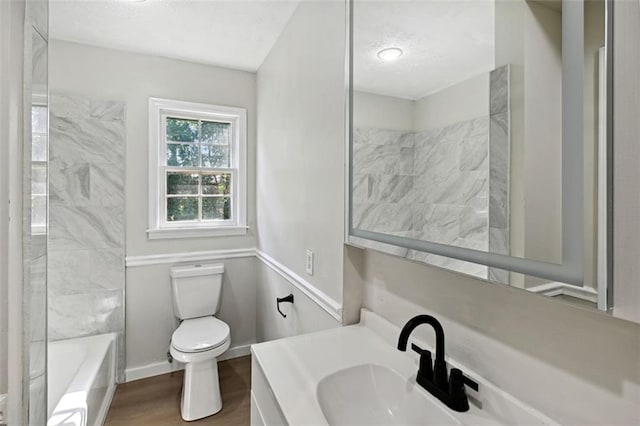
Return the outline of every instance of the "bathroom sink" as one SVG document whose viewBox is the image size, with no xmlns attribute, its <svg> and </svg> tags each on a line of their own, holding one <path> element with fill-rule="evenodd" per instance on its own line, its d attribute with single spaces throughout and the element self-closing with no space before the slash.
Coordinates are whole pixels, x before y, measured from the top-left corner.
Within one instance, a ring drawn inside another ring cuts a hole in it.
<svg viewBox="0 0 640 426">
<path fill-rule="evenodd" d="M 317 396 L 321 409 L 328 423 L 332 425 L 401 425 L 413 424 L 430 425 L 460 425 L 461 423 L 445 410 L 447 409 L 431 398 L 413 382 L 406 379 L 386 367 L 370 364 L 365 364 L 338 371 L 324 378 L 318 383 Z"/>
</svg>

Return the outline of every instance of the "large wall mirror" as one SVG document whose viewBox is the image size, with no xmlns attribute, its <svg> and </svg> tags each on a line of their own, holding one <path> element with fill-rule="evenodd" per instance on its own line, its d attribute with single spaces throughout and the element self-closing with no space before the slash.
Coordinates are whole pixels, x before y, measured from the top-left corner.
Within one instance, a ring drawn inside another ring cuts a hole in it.
<svg viewBox="0 0 640 426">
<path fill-rule="evenodd" d="M 350 211 L 349 242 L 484 279 L 606 310 L 610 308 L 608 249 L 609 221 L 608 134 L 610 68 L 607 53 L 607 0 L 567 1 L 554 0 L 396 1 L 352 0 L 350 4 Z"/>
</svg>

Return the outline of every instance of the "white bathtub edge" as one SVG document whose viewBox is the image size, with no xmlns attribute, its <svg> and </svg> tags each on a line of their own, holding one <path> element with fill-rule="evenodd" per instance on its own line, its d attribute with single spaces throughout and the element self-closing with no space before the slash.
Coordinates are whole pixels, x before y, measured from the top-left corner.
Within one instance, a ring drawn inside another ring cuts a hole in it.
<svg viewBox="0 0 640 426">
<path fill-rule="evenodd" d="M 182 370 L 184 369 L 184 364 L 174 361 L 172 364 L 166 361 L 162 361 L 141 366 L 128 368 L 125 371 L 125 383 L 169 373 Z M 222 361 L 250 355 L 250 350 L 251 344 L 247 344 L 245 345 L 239 345 L 231 348 L 218 358 L 218 361 Z"/>
<path fill-rule="evenodd" d="M 105 399 L 104 399 L 96 418 L 96 425 L 104 425 L 107 416 L 116 390 L 116 385 L 114 381 L 112 383 L 107 391 Z"/>
</svg>

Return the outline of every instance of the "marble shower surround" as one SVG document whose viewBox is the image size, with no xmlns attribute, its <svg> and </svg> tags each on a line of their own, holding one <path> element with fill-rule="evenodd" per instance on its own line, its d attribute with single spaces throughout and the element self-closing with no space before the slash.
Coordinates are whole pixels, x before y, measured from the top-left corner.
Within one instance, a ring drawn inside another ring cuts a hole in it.
<svg viewBox="0 0 640 426">
<path fill-rule="evenodd" d="M 118 333 L 118 376 L 122 380 L 124 369 L 124 298 L 125 172 L 125 104 L 121 102 L 105 101 L 53 93 L 50 100 L 50 184 L 49 293 L 49 337 L 51 341 L 112 332 Z"/>
<path fill-rule="evenodd" d="M 354 225 L 358 228 L 410 238 L 482 250 L 488 250 L 488 152 L 489 124 L 488 117 L 481 117 L 440 128 L 416 133 L 377 129 L 354 129 Z M 407 250 L 402 256 L 469 274 L 486 278 L 487 267 L 411 250 Z"/>
<path fill-rule="evenodd" d="M 498 68 L 490 73 L 489 115 L 422 132 L 407 132 L 369 128 L 355 128 L 353 138 L 353 223 L 356 228 L 483 251 L 505 254 L 509 254 L 509 110 L 510 106 L 509 81 L 509 65 Z M 427 253 L 399 248 L 391 250 L 394 254 L 485 279 L 508 283 L 508 273 L 497 269 Z M 391 245 L 374 243 L 382 251 L 390 252 Z M 374 248 L 369 242 L 359 239 L 359 243 Z"/>
</svg>

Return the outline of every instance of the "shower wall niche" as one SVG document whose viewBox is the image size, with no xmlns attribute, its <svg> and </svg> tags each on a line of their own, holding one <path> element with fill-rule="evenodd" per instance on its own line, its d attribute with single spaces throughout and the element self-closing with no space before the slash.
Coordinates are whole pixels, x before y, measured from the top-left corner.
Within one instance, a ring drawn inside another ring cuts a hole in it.
<svg viewBox="0 0 640 426">
<path fill-rule="evenodd" d="M 53 93 L 50 98 L 50 185 L 49 286 L 48 330 L 51 341 L 112 332 L 118 333 L 118 377 L 122 381 L 124 369 L 124 255 L 125 233 L 125 158 L 126 144 L 125 121 L 125 103 L 101 100 L 79 96 Z"/>
</svg>

